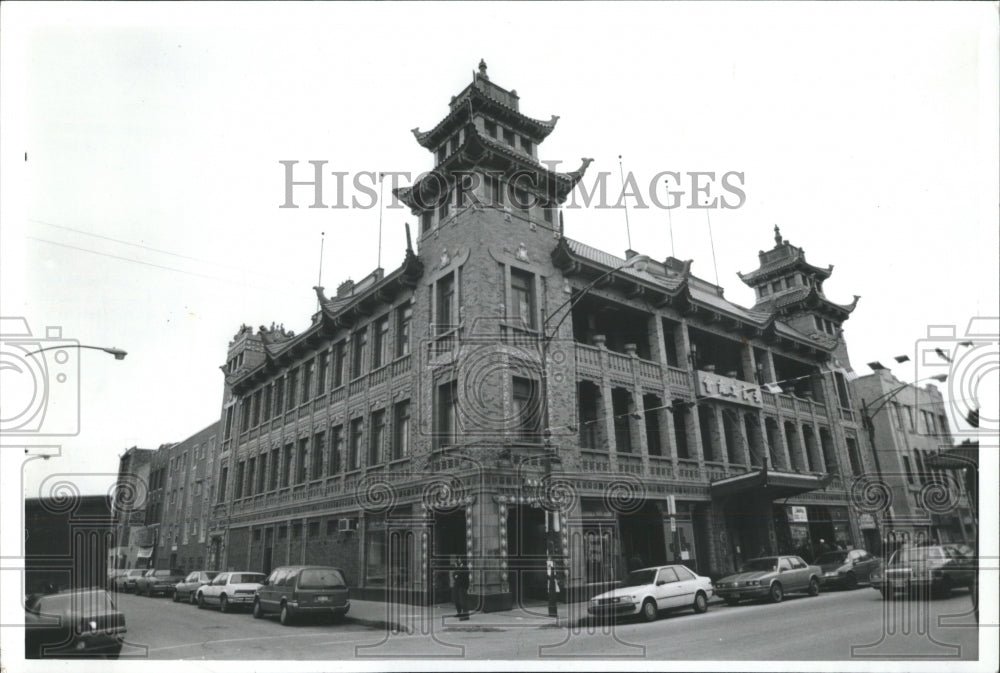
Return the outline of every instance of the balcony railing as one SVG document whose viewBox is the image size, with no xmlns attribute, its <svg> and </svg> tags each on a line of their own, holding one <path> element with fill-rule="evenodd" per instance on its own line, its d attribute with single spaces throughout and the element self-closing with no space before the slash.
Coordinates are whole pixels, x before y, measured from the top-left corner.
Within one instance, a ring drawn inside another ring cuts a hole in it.
<svg viewBox="0 0 1000 673">
<path fill-rule="evenodd" d="M 688 371 L 686 370 L 670 366 L 667 366 L 667 374 L 668 382 L 672 388 L 681 388 L 686 390 L 690 388 L 690 376 Z"/>
<path fill-rule="evenodd" d="M 617 472 L 642 475 L 643 471 L 642 458 L 638 455 L 620 453 L 616 455 L 617 467 Z"/>
</svg>

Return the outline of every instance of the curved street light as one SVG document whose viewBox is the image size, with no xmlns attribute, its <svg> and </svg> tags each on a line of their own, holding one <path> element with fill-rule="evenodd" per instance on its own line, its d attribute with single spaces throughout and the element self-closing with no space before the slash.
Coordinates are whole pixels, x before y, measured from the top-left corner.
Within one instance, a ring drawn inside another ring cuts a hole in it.
<svg viewBox="0 0 1000 673">
<path fill-rule="evenodd" d="M 551 341 L 563 323 L 572 313 L 572 309 L 595 287 L 605 279 L 622 270 L 646 265 L 650 258 L 646 255 L 639 254 L 626 259 L 624 263 L 607 271 L 584 287 L 576 294 L 554 309 L 541 325 L 541 381 L 540 400 L 542 407 L 543 431 L 545 446 L 543 479 L 549 480 L 553 473 L 553 463 L 561 461 L 551 446 L 551 429 L 549 419 L 548 398 L 548 352 Z M 550 617 L 558 618 L 555 559 L 556 551 L 561 545 L 558 512 L 546 509 L 546 561 L 548 613 Z M 546 326 L 563 308 L 567 309 L 550 333 L 546 333 Z"/>
<path fill-rule="evenodd" d="M 45 351 L 52 350 L 56 350 L 68 348 L 89 349 L 99 350 L 114 356 L 115 360 L 123 360 L 128 353 L 124 350 L 113 347 L 105 347 L 76 344 L 59 344 L 61 345 L 48 346 L 26 354 L 26 356 L 32 356 Z"/>
</svg>

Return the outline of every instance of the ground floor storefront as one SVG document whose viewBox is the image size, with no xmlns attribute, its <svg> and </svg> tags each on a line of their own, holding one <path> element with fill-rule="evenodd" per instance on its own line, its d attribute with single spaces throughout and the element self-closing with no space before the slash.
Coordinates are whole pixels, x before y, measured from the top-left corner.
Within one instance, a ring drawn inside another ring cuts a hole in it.
<svg viewBox="0 0 1000 673">
<path fill-rule="evenodd" d="M 460 560 L 471 568 L 469 594 L 474 608 L 490 611 L 546 599 L 552 591 L 563 601 L 581 601 L 614 586 L 634 568 L 670 563 L 683 564 L 700 574 L 716 578 L 737 569 L 745 560 L 764 554 L 797 553 L 811 560 L 820 541 L 845 548 L 860 546 L 857 526 L 852 522 L 846 494 L 814 480 L 776 479 L 773 474 L 762 487 L 750 479 L 721 491 L 706 483 L 656 483 L 594 475 L 563 475 L 545 480 L 541 474 L 458 472 L 447 477 L 447 487 L 416 481 L 394 488 L 394 497 L 373 502 L 341 501 L 327 507 L 314 503 L 299 508 L 220 523 L 209 533 L 207 559 L 215 568 L 266 572 L 285 564 L 323 564 L 343 568 L 355 598 L 404 602 L 451 602 L 453 569 Z"/>
</svg>

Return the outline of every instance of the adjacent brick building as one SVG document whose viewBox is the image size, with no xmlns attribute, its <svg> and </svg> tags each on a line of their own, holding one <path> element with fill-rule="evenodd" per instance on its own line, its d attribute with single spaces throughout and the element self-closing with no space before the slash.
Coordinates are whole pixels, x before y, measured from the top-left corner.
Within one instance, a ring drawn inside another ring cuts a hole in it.
<svg viewBox="0 0 1000 673">
<path fill-rule="evenodd" d="M 342 283 L 332 298 L 316 287 L 320 307 L 303 333 L 243 326 L 229 345 L 208 554 L 217 567 L 264 571 L 285 563 L 328 563 L 343 567 L 356 597 L 447 599 L 446 568 L 456 556 L 468 556 L 473 566 L 472 593 L 488 611 L 546 594 L 546 560 L 560 568 L 562 597 L 580 597 L 604 588 L 632 563 L 683 562 L 705 575 L 722 574 L 759 553 L 800 552 L 808 556 L 819 538 L 849 546 L 866 544 L 848 495 L 850 477 L 864 472 L 858 420 L 844 374 L 850 367 L 841 326 L 855 307 L 829 301 L 823 287 L 832 270 L 809 265 L 803 251 L 776 233 L 774 248 L 759 253 L 759 267 L 740 278 L 757 292 L 750 309 L 725 300 L 722 288 L 692 274 L 692 261 L 647 258 L 630 249 L 623 259 L 565 237 L 560 206 L 587 169 L 558 173 L 539 163 L 538 148 L 557 124 L 523 116 L 516 93 L 492 83 L 483 64 L 470 85 L 453 98 L 444 120 L 414 137 L 435 156 L 435 171 L 396 193 L 420 222 L 399 268 Z"/>
</svg>

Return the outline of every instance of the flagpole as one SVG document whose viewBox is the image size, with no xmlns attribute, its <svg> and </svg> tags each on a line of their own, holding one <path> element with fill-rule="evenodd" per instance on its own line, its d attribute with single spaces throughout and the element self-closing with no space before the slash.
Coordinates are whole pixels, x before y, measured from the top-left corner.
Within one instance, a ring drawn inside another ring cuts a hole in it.
<svg viewBox="0 0 1000 673">
<path fill-rule="evenodd" d="M 628 249 L 632 251 L 632 245 L 631 241 L 629 219 L 627 202 L 625 199 L 625 187 L 622 163 L 622 155 L 619 155 L 620 178 L 622 183 L 622 194 L 621 199 L 624 205 L 627 235 L 628 241 Z"/>
</svg>

